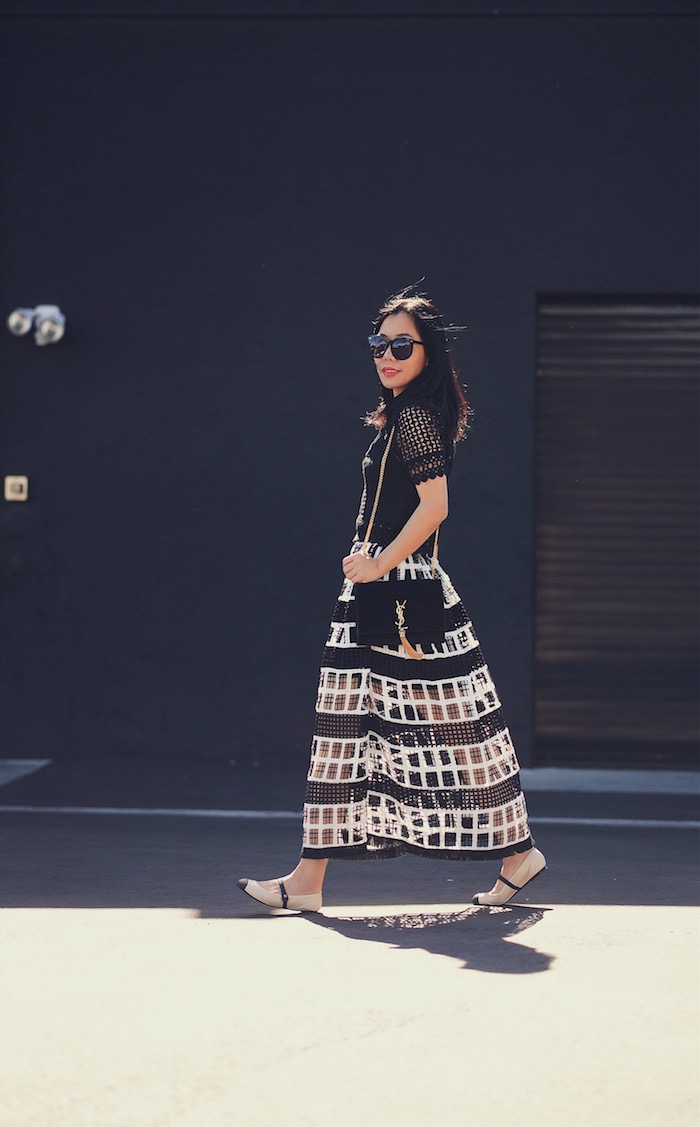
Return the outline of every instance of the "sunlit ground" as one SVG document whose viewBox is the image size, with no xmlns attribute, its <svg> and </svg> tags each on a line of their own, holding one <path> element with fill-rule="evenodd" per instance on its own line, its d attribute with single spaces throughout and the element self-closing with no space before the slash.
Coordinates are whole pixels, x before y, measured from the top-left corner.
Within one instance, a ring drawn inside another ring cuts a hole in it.
<svg viewBox="0 0 700 1127">
<path fill-rule="evenodd" d="M 441 904 L 418 907 L 349 904 L 325 909 L 323 916 L 269 915 L 203 919 L 190 910 L 7 909 L 0 912 L 0 1081 L 3 1127 L 78 1127 L 265 1124 L 495 1125 L 681 1125 L 698 1123 L 698 912 L 693 908 L 538 904 L 492 910 Z"/>
</svg>

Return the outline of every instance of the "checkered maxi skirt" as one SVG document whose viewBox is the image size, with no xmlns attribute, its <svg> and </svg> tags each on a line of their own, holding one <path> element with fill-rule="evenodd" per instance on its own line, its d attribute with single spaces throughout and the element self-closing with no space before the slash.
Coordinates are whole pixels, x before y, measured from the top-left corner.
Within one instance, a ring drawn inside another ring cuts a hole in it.
<svg viewBox="0 0 700 1127">
<path fill-rule="evenodd" d="M 416 661 L 399 648 L 359 646 L 355 641 L 353 585 L 345 579 L 335 608 L 320 671 L 315 724 L 304 806 L 302 857 L 312 858 L 379 859 L 410 853 L 441 859 L 486 859 L 525 851 L 533 845 L 514 746 L 502 714 L 501 704 L 467 612 L 443 569 L 437 564 L 435 573 L 442 581 L 446 619 L 445 641 Z M 398 567 L 399 578 L 430 576 L 432 561 L 417 552 Z M 381 550 L 379 545 L 369 546 L 373 555 Z"/>
</svg>

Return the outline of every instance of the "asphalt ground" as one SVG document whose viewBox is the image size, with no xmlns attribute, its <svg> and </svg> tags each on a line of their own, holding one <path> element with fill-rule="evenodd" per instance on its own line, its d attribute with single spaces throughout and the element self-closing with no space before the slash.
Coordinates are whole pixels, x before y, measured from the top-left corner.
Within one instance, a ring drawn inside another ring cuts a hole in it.
<svg viewBox="0 0 700 1127">
<path fill-rule="evenodd" d="M 126 759 L 99 756 L 49 761 L 0 760 L 0 811 L 13 808 L 130 809 L 285 812 L 295 817 L 303 805 L 307 760 L 254 766 L 217 759 L 152 758 Z M 700 821 L 700 772 L 626 771 L 595 771 L 543 768 L 521 772 L 531 818 L 587 818 Z M 27 762 L 42 765 L 28 770 Z"/>
<path fill-rule="evenodd" d="M 545 1125 L 696 1125 L 700 1115 L 700 966 L 697 829 L 697 799 L 684 793 L 573 793 L 533 788 L 527 793 L 536 837 L 549 867 L 515 902 L 499 910 L 472 907 L 473 892 L 491 885 L 492 865 L 405 858 L 377 863 L 336 862 L 329 868 L 322 915 L 273 914 L 235 888 L 238 876 L 270 877 L 288 870 L 299 851 L 297 818 L 258 816 L 259 798 L 280 796 L 279 812 L 300 805 L 292 772 L 234 787 L 227 773 L 182 763 L 165 788 L 165 768 L 128 764 L 102 774 L 77 764 L 48 767 L 0 787 L 0 1120 L 4 1127 L 179 1127 L 245 1124 L 343 1125 L 372 1119 L 385 1125 Z M 58 813 L 56 807 L 115 809 L 120 813 Z M 205 809 L 214 781 L 218 804 Z M 179 801 L 180 812 L 156 814 Z"/>
</svg>

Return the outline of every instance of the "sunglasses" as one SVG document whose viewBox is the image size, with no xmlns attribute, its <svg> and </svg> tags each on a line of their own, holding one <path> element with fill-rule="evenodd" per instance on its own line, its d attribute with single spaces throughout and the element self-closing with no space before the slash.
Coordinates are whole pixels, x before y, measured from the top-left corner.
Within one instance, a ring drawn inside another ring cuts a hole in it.
<svg viewBox="0 0 700 1127">
<path fill-rule="evenodd" d="M 423 342 L 413 339 L 406 335 L 399 335 L 392 342 L 380 334 L 369 336 L 368 341 L 371 354 L 375 359 L 383 357 L 389 347 L 393 356 L 397 360 L 407 360 L 412 354 L 414 345 L 423 346 Z"/>
</svg>

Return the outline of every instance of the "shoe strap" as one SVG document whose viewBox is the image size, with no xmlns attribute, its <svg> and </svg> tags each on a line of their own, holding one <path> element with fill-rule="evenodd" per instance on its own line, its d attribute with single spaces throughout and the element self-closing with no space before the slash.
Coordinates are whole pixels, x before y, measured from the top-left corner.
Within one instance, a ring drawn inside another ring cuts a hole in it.
<svg viewBox="0 0 700 1127">
<path fill-rule="evenodd" d="M 522 886 L 518 886 L 513 883 L 506 878 L 502 873 L 499 873 L 499 880 L 515 891 L 520 891 Z"/>
<path fill-rule="evenodd" d="M 278 879 L 278 883 L 282 900 L 282 904 L 283 910 L 287 908 L 289 898 L 283 882 Z"/>
</svg>

